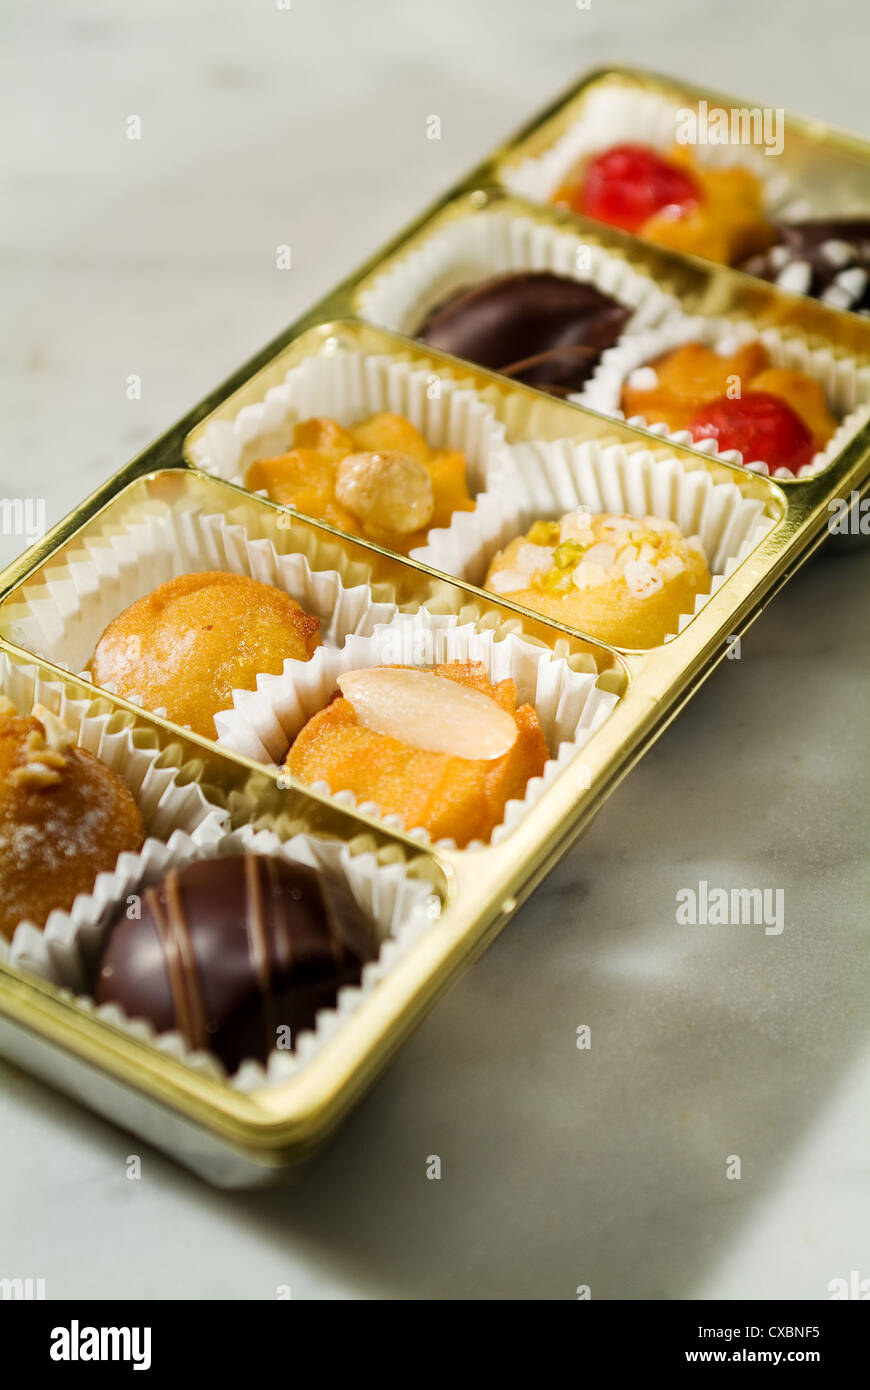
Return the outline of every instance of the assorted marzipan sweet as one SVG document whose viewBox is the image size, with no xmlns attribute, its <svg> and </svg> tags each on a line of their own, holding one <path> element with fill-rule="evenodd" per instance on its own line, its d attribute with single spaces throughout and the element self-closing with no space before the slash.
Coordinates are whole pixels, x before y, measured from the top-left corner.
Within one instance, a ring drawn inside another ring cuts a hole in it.
<svg viewBox="0 0 870 1390">
<path fill-rule="evenodd" d="M 52 910 L 69 910 L 78 894 L 90 892 L 99 873 L 113 871 L 121 852 L 138 852 L 145 838 L 140 809 L 123 779 L 96 756 L 75 744 L 75 737 L 52 713 L 38 705 L 28 714 L 20 714 L 10 700 L 0 696 L 0 936 L 11 939 L 20 921 L 27 920 L 41 928 Z"/>
<path fill-rule="evenodd" d="M 429 528 L 448 526 L 454 512 L 472 510 L 475 504 L 468 492 L 465 457 L 461 452 L 431 447 L 410 421 L 399 415 L 381 411 L 347 429 L 332 418 L 305 419 L 295 426 L 293 448 L 285 454 L 252 462 L 246 473 L 246 486 L 255 491 L 265 491 L 271 500 L 325 521 L 353 535 L 361 536 L 405 555 L 425 543 Z"/>
<path fill-rule="evenodd" d="M 683 344 L 633 371 L 624 385 L 620 404 L 626 418 L 642 417 L 649 425 L 664 423 L 673 431 L 687 430 L 695 440 L 716 439 L 719 451 L 739 450 L 745 463 L 763 461 L 773 473 L 782 468 L 796 475 L 826 446 L 838 426 L 821 385 L 804 371 L 771 367 L 769 355 L 761 342 L 751 342 L 730 353 L 721 354 L 696 341 Z"/>
<path fill-rule="evenodd" d="M 553 202 L 646 238 L 672 249 L 700 255 L 724 264 L 735 264 L 767 249 L 775 241 L 776 232 L 765 216 L 761 181 L 749 170 L 738 164 L 716 169 L 700 164 L 686 146 L 676 145 L 665 154 L 646 145 L 626 143 L 608 148 L 572 167 L 552 197 Z"/>
<path fill-rule="evenodd" d="M 680 617 L 693 611 L 697 596 L 709 592 L 712 577 L 698 536 L 684 537 L 674 522 L 652 517 L 641 518 L 579 509 L 558 519 L 537 521 L 526 534 L 515 538 L 491 561 L 484 586 L 490 591 L 621 648 L 654 647 L 679 630 Z"/>
<path fill-rule="evenodd" d="M 110 623 L 98 641 L 89 668 L 95 682 L 153 711 L 163 710 L 170 719 L 208 737 L 215 737 L 214 715 L 232 704 L 233 689 L 253 689 L 258 674 L 279 673 L 286 659 L 309 660 L 318 644 L 319 619 L 304 612 L 296 600 L 282 590 L 243 575 L 222 571 L 178 575 L 128 607 Z"/>
<path fill-rule="evenodd" d="M 331 702 L 308 720 L 289 748 L 284 769 L 307 783 L 325 782 L 332 792 L 351 791 L 360 802 L 374 802 L 384 814 L 400 814 L 408 829 L 424 827 L 434 840 L 448 839 L 463 847 L 473 840 L 488 840 L 503 819 L 508 800 L 523 797 L 528 781 L 543 773 L 549 751 L 535 710 L 528 704 L 517 705 L 517 688 L 511 679 L 491 683 L 481 662 L 455 661 L 437 665 L 430 673 L 402 667 L 356 672 L 340 681 L 341 690 Z"/>
</svg>

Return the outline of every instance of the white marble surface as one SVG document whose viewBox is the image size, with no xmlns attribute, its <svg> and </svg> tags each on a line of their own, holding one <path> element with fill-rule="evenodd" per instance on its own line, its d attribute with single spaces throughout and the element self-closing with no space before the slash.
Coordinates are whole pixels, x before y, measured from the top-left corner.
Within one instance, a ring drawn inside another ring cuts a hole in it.
<svg viewBox="0 0 870 1390">
<path fill-rule="evenodd" d="M 270 1298 L 285 1283 L 297 1298 L 569 1298 L 585 1282 L 595 1298 L 827 1297 L 829 1281 L 857 1269 L 870 1278 L 870 971 L 866 802 L 870 552 L 826 555 L 800 574 L 744 639 L 742 660 L 725 663 L 493 948 L 441 1004 L 299 1190 L 267 1194 L 218 1194 L 146 1149 L 142 1181 L 127 1181 L 123 1159 L 143 1147 L 9 1067 L 0 1066 L 0 1275 L 45 1277 L 49 1296 Z M 266 0 L 115 5 L 108 0 L 37 6 L 6 0 L 6 217 L 3 228 L 5 381 L 0 492 L 45 495 L 52 522 L 530 114 L 587 67 L 610 60 L 643 63 L 866 131 L 866 78 L 842 56 L 866 39 L 867 21 L 852 0 L 789 11 L 739 0 L 725 5 L 596 0 L 583 12 L 571 0 L 404 3 L 296 0 L 288 13 Z M 675 927 L 674 894 L 699 882 L 784 888 L 786 929 L 776 937 L 750 927 Z M 275 246 L 293 245 L 294 270 L 275 270 Z M 428 114 L 443 118 L 441 143 L 423 138 Z M 442 1156 L 443 1180 L 425 1180 L 425 1157 Z M 142 401 L 124 399 L 128 374 L 142 375 Z M 127 115 L 142 116 L 142 142 L 125 140 Z M 576 1051 L 575 1028 L 592 1025 L 592 1051 Z M 742 1180 L 725 1179 L 727 1155 L 742 1156 Z M 21 546 L 0 536 L 0 560 Z"/>
</svg>

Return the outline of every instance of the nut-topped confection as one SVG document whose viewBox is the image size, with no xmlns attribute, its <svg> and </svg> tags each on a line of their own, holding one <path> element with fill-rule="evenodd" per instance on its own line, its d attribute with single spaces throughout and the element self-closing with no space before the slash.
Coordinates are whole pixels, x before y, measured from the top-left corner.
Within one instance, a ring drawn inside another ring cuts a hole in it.
<svg viewBox="0 0 870 1390">
<path fill-rule="evenodd" d="M 430 310 L 416 334 L 422 342 L 561 397 L 580 391 L 604 351 L 618 340 L 630 320 L 631 310 L 591 284 L 545 271 L 522 271 L 492 277 L 457 290 Z"/>
<path fill-rule="evenodd" d="M 284 769 L 307 783 L 324 781 L 333 792 L 350 790 L 360 802 L 374 802 L 384 814 L 400 814 L 407 829 L 424 827 L 434 840 L 453 839 L 461 848 L 473 840 L 488 840 L 504 817 L 507 801 L 524 795 L 529 779 L 542 774 L 549 755 L 535 709 L 529 704 L 518 705 L 516 685 L 510 679 L 491 684 L 481 661 L 452 661 L 425 671 L 403 666 L 349 672 L 339 680 L 340 694 L 305 724 L 287 754 Z"/>
<path fill-rule="evenodd" d="M 686 538 L 671 520 L 604 513 L 593 515 L 581 508 L 555 521 L 537 521 L 526 535 L 515 538 L 491 562 L 484 587 L 490 591 L 619 647 L 638 648 L 653 647 L 678 630 L 680 617 L 693 611 L 697 595 L 709 592 L 712 578 L 698 537 Z"/>
<path fill-rule="evenodd" d="M 53 909 L 69 910 L 78 894 L 92 891 L 98 873 L 114 870 L 120 853 L 139 851 L 146 836 L 139 808 L 124 780 L 96 756 L 76 746 L 74 736 L 55 716 L 38 705 L 31 716 L 20 715 L 6 698 L 0 700 L 0 936 L 11 939 L 17 925 L 25 919 L 42 928 Z"/>
<path fill-rule="evenodd" d="M 94 681 L 151 710 L 165 710 L 168 718 L 207 737 L 215 737 L 214 715 L 232 704 L 233 689 L 254 689 L 257 674 L 281 672 L 285 659 L 309 660 L 318 645 L 319 619 L 308 614 L 283 590 L 239 574 L 215 571 L 177 576 L 134 603 L 110 623 L 97 644 L 89 667 Z"/>
<path fill-rule="evenodd" d="M 553 202 L 680 251 L 697 254 L 724 264 L 734 264 L 771 246 L 776 233 L 764 214 L 762 183 L 751 171 L 739 165 L 713 169 L 699 164 L 686 146 L 676 145 L 665 154 L 649 146 L 628 143 L 609 148 L 574 165 L 552 197 Z"/>
<path fill-rule="evenodd" d="M 147 1019 L 159 1033 L 178 1030 L 190 1048 L 212 1050 L 232 1072 L 247 1058 L 263 1061 L 278 1044 L 295 1047 L 299 1032 L 313 1028 L 319 1011 L 333 1006 L 342 987 L 359 984 L 364 965 L 377 957 L 378 949 L 371 927 L 349 890 L 339 879 L 278 857 L 250 853 L 194 862 L 172 871 L 159 883 L 141 894 L 141 917 L 130 918 L 122 911 L 109 930 L 97 968 L 94 991 L 97 1004 L 118 1003 L 131 1018 Z"/>
<path fill-rule="evenodd" d="M 738 449 L 746 462 L 764 461 L 773 473 L 781 468 L 797 475 L 826 445 L 838 427 L 820 383 L 803 371 L 772 367 L 768 352 L 760 342 L 750 342 L 730 353 L 719 353 L 694 340 L 656 358 L 631 374 L 622 389 L 621 406 L 626 418 L 641 417 L 649 424 L 665 423 L 673 431 L 688 430 L 695 440 L 716 438 L 720 451 Z"/>
<path fill-rule="evenodd" d="M 295 426 L 293 448 L 285 454 L 252 462 L 245 475 L 246 486 L 255 491 L 265 491 L 271 500 L 323 520 L 351 534 L 360 536 L 405 555 L 425 543 L 430 528 L 447 526 L 455 511 L 473 510 L 475 504 L 468 493 L 465 456 L 459 451 L 430 447 L 420 432 L 405 417 L 382 411 L 347 429 L 330 418 L 311 418 Z"/>
</svg>

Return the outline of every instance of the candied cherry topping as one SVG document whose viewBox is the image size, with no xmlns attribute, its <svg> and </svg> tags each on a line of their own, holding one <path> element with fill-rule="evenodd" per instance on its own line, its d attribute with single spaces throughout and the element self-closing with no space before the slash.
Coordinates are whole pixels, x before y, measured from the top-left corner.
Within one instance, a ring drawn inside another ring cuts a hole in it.
<svg viewBox="0 0 870 1390">
<path fill-rule="evenodd" d="M 760 461 L 766 462 L 771 472 L 783 468 L 795 474 L 811 462 L 815 452 L 815 443 L 809 428 L 783 399 L 766 392 L 748 392 L 739 398 L 720 397 L 697 410 L 687 425 L 695 441 L 710 438 L 716 439 L 720 451 L 739 450 L 745 463 Z"/>
<path fill-rule="evenodd" d="M 693 209 L 702 199 L 701 188 L 691 176 L 651 148 L 642 145 L 622 144 L 607 150 L 592 159 L 588 164 L 577 211 L 632 232 L 638 231 L 647 220 L 664 208 L 674 206 L 681 214 Z"/>
</svg>

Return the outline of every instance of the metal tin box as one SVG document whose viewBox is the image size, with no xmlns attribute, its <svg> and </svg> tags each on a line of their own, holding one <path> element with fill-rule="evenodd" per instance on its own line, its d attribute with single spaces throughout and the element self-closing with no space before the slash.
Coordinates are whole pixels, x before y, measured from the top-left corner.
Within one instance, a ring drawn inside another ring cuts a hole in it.
<svg viewBox="0 0 870 1390">
<path fill-rule="evenodd" d="M 569 214 L 532 205 L 499 188 L 504 170 L 559 136 L 594 82 L 662 83 L 637 73 L 595 74 L 504 149 L 197 406 L 0 576 L 0 658 L 7 673 L 26 670 L 116 717 L 201 788 L 237 824 L 265 825 L 284 839 L 300 830 L 396 865 L 427 889 L 433 920 L 345 1021 L 289 1079 L 244 1089 L 204 1073 L 27 972 L 0 963 L 0 1050 L 12 1060 L 163 1149 L 213 1183 L 230 1187 L 267 1182 L 299 1170 L 371 1083 L 445 989 L 482 951 L 589 823 L 609 795 L 780 588 L 827 537 L 831 508 L 870 490 L 870 425 L 856 430 L 814 477 L 785 481 L 762 476 L 428 349 L 405 335 L 361 320 L 367 294 L 376 280 L 446 226 L 498 212 L 562 228 L 582 225 Z M 586 672 L 613 704 L 578 756 L 559 767 L 508 832 L 491 844 L 467 850 L 432 845 L 280 775 L 278 769 L 225 749 L 92 685 L 59 664 L 50 640 L 21 644 L 21 614 L 32 594 L 138 506 L 200 507 L 267 542 L 282 556 L 293 552 L 390 602 L 401 614 L 435 614 L 488 630 L 496 641 L 511 634 L 545 657 Z M 255 406 L 299 364 L 345 353 L 406 364 L 427 376 L 471 390 L 492 413 L 509 448 L 561 440 L 620 449 L 625 458 L 661 461 L 706 488 L 721 487 L 765 522 L 756 543 L 736 558 L 709 599 L 671 639 L 651 650 L 621 650 L 539 616 L 419 560 L 405 559 L 210 476 L 202 467 L 202 443 L 215 422 L 229 429 L 241 411 Z M 726 269 L 663 250 L 604 227 L 583 223 L 581 234 L 673 294 L 683 309 L 799 334 L 864 363 L 870 359 L 870 323 Z M 822 194 L 870 202 L 870 151 L 859 142 L 789 118 L 795 177 L 806 178 Z"/>
</svg>

